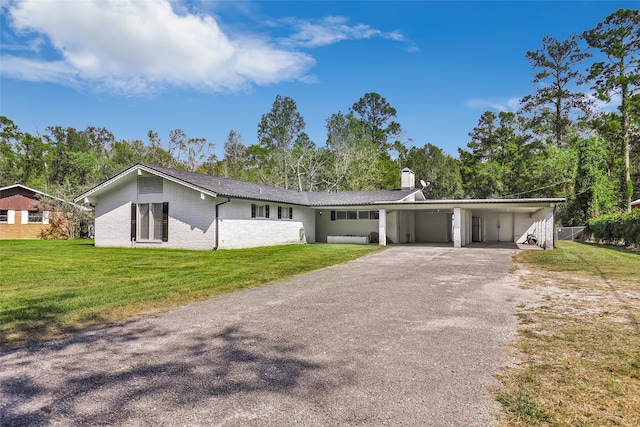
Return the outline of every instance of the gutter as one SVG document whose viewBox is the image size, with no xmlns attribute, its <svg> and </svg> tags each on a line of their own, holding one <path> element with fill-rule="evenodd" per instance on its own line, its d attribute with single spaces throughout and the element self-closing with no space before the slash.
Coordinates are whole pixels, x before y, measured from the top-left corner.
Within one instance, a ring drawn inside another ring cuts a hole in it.
<svg viewBox="0 0 640 427">
<path fill-rule="evenodd" d="M 212 250 L 215 251 L 218 249 L 219 243 L 219 206 L 223 205 L 230 202 L 232 200 L 228 197 L 227 196 L 227 200 L 223 202 L 219 203 L 215 205 L 215 224 L 216 222 L 215 229 L 215 244 Z"/>
</svg>

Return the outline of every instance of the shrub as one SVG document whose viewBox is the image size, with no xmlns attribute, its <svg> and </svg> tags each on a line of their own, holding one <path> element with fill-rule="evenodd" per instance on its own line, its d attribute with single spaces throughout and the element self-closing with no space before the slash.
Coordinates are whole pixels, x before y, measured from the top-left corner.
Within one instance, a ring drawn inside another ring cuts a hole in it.
<svg viewBox="0 0 640 427">
<path fill-rule="evenodd" d="M 640 246 L 640 209 L 635 209 L 630 212 L 619 214 L 613 214 L 605 215 L 589 220 L 587 225 L 589 234 L 597 243 L 616 244 L 622 242 L 626 245 Z"/>
<path fill-rule="evenodd" d="M 628 244 L 633 245 L 640 246 L 640 209 L 635 209 L 625 214 L 624 234 Z"/>
</svg>

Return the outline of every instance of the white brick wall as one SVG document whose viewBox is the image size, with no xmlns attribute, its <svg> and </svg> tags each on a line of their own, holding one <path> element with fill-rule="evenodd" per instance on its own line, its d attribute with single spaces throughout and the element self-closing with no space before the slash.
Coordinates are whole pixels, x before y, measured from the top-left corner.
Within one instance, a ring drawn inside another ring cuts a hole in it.
<svg viewBox="0 0 640 427">
<path fill-rule="evenodd" d="M 118 189 L 98 199 L 95 210 L 95 246 L 136 247 L 155 247 L 210 250 L 215 246 L 215 205 L 227 201 L 223 198 L 202 197 L 199 192 L 164 179 L 163 193 L 138 195 L 135 175 L 120 183 Z M 277 206 L 290 207 L 290 205 L 270 203 L 270 218 L 251 218 L 251 201 L 234 200 L 219 207 L 220 223 L 219 249 L 226 249 L 299 243 L 315 243 L 315 218 L 313 209 L 293 206 L 293 219 L 277 219 Z M 169 202 L 169 237 L 167 242 L 148 242 L 138 241 L 132 244 L 130 237 L 131 202 L 136 203 L 154 203 Z"/>
<path fill-rule="evenodd" d="M 215 204 L 222 201 L 206 195 L 203 200 L 198 192 L 164 179 L 163 194 L 151 194 L 144 197 L 154 199 L 145 201 L 152 202 L 169 202 L 169 210 L 168 241 L 159 244 L 164 248 L 212 250 L 215 243 Z M 147 243 L 137 242 L 135 247 L 152 246 L 157 246 L 159 243 Z"/>
<path fill-rule="evenodd" d="M 304 207 L 273 203 L 245 201 L 235 199 L 228 203 L 219 207 L 220 220 L 219 249 L 230 249 L 284 244 L 309 243 L 315 243 L 315 218 L 313 209 Z M 266 204 L 270 205 L 270 218 L 251 218 L 251 206 L 252 202 L 259 205 Z M 293 219 L 277 219 L 277 206 L 293 207 Z"/>
<path fill-rule="evenodd" d="M 136 201 L 136 177 L 134 175 L 122 180 L 115 191 L 111 191 L 108 195 L 99 197 L 95 205 L 95 245 L 102 247 L 127 247 L 131 246 L 130 237 L 130 207 L 131 201 Z"/>
</svg>

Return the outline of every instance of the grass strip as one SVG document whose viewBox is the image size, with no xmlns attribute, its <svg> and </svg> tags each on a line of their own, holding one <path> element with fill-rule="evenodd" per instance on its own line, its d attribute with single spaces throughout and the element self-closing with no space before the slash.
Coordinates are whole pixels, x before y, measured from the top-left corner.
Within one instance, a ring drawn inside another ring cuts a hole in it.
<svg viewBox="0 0 640 427">
<path fill-rule="evenodd" d="M 267 284 L 313 270 L 344 262 L 379 251 L 381 247 L 358 245 L 293 245 L 222 251 L 201 251 L 111 248 L 96 248 L 90 240 L 71 240 L 67 241 L 0 241 L 0 345 L 14 345 L 35 341 L 56 339 L 81 329 L 99 326 L 155 310 L 161 310 L 254 286 Z"/>
<path fill-rule="evenodd" d="M 640 420 L 640 253 L 622 249 L 570 242 L 559 242 L 556 251 L 521 251 L 516 256 L 523 287 L 533 290 L 541 298 L 519 306 L 520 330 L 515 346 L 521 359 L 519 367 L 509 369 L 499 376 L 504 385 L 496 393 L 496 398 L 503 406 L 502 426 L 558 425 L 587 426 L 639 426 Z"/>
</svg>

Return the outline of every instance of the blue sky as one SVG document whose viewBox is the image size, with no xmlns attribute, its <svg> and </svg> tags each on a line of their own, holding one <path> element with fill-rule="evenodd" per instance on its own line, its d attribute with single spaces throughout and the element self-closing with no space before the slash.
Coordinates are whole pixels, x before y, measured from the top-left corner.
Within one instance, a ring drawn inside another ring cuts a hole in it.
<svg viewBox="0 0 640 427">
<path fill-rule="evenodd" d="M 106 127 L 119 139 L 139 139 L 147 142 L 147 132 L 152 129 L 166 142 L 170 130 L 181 128 L 189 137 L 205 138 L 216 146 L 214 152 L 221 157 L 223 144 L 232 128 L 241 134 L 246 145 L 256 143 L 257 126 L 262 115 L 269 112 L 277 94 L 293 98 L 306 123 L 306 132 L 319 147 L 326 139 L 325 120 L 338 111 L 345 112 L 368 91 L 381 94 L 398 112 L 396 119 L 404 128 L 403 141 L 409 146 L 431 143 L 454 155 L 470 141 L 468 135 L 484 111 L 514 111 L 520 98 L 533 92 L 533 72 L 524 53 L 538 49 L 546 33 L 560 40 L 593 27 L 618 8 L 637 8 L 639 2 L 597 1 L 403 1 L 247 1 L 35 0 L 13 1 L 1 0 L 0 114 L 12 119 L 24 132 L 44 133 L 47 126 L 73 127 L 80 130 L 87 126 Z"/>
</svg>

